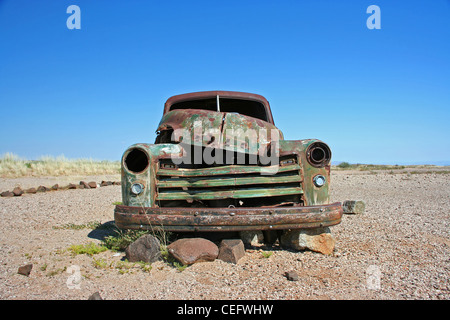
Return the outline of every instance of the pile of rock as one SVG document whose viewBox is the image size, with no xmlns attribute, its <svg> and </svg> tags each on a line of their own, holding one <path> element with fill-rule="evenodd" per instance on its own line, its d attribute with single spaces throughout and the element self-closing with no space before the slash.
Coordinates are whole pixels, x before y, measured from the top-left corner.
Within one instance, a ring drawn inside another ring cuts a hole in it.
<svg viewBox="0 0 450 320">
<path fill-rule="evenodd" d="M 32 187 L 24 190 L 19 187 L 14 188 L 13 191 L 5 191 L 0 194 L 1 197 L 11 197 L 20 196 L 24 194 L 34 194 L 42 192 L 56 191 L 58 190 L 81 189 L 94 189 L 100 187 L 115 185 L 121 185 L 121 182 L 117 181 L 103 181 L 99 183 L 92 181 L 88 183 L 84 181 L 81 181 L 77 184 L 71 183 L 65 186 L 59 186 L 59 184 L 55 184 L 50 188 L 42 185 L 36 188 Z"/>
<path fill-rule="evenodd" d="M 237 239 L 223 239 L 215 243 L 210 240 L 198 237 L 194 238 L 182 238 L 175 241 L 167 246 L 168 254 L 183 265 L 191 265 L 198 262 L 204 262 L 213 261 L 217 259 L 230 263 L 236 264 L 245 254 L 246 248 L 253 248 L 263 246 L 264 236 L 263 231 L 248 231 L 239 233 L 241 238 Z M 284 248 L 298 251 L 309 250 L 328 255 L 334 251 L 335 241 L 330 232 L 330 228 L 324 227 L 323 228 L 288 230 L 282 232 L 280 239 L 280 245 Z M 128 246 L 125 252 L 127 260 L 131 262 L 143 262 L 152 263 L 162 258 L 159 240 L 152 235 L 148 234 L 143 236 Z"/>
<path fill-rule="evenodd" d="M 169 254 L 183 265 L 191 265 L 195 263 L 212 261 L 219 259 L 231 263 L 237 263 L 245 254 L 245 249 L 242 240 L 238 239 L 225 239 L 221 241 L 219 246 L 207 239 L 201 238 L 182 238 L 171 243 L 167 248 Z M 140 261 L 150 263 L 154 262 L 161 259 L 160 243 L 157 238 L 149 234 L 141 237 L 137 240 L 129 245 L 125 251 L 126 259 L 131 262 L 136 262 Z"/>
<path fill-rule="evenodd" d="M 168 248 L 169 253 L 178 261 L 185 265 L 190 265 L 197 262 L 208 261 L 214 261 L 215 259 L 219 259 L 223 261 L 236 264 L 245 254 L 245 249 L 242 240 L 238 239 L 223 239 L 218 246 L 212 241 L 202 238 L 184 238 L 176 241 L 169 245 Z"/>
</svg>

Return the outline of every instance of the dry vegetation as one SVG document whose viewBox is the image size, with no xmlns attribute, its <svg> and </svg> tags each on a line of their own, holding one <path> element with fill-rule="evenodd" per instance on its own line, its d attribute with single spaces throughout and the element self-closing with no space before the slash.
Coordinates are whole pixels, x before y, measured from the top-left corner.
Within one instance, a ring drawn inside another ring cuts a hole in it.
<svg viewBox="0 0 450 320">
<path fill-rule="evenodd" d="M 449 166 L 423 165 L 386 165 L 364 164 L 351 164 L 347 162 L 343 162 L 337 165 L 331 167 L 333 171 L 349 171 L 347 170 L 366 172 L 375 174 L 380 172 L 384 172 L 388 171 L 388 173 L 393 174 L 446 174 L 450 173 Z"/>
<path fill-rule="evenodd" d="M 90 159 L 69 159 L 63 156 L 54 157 L 48 156 L 44 156 L 36 160 L 27 160 L 11 153 L 5 153 L 0 159 L 0 177 L 5 178 L 33 177 L 44 176 L 55 176 L 84 175 L 88 176 L 93 175 L 97 175 L 120 174 L 120 161 L 101 161 Z"/>
</svg>

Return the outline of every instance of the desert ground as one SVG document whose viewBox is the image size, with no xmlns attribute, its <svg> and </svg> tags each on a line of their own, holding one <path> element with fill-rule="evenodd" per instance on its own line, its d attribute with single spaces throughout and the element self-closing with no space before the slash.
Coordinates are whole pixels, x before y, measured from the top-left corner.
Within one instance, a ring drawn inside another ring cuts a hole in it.
<svg viewBox="0 0 450 320">
<path fill-rule="evenodd" d="M 87 299 L 97 291 L 104 300 L 121 299 L 284 299 L 450 299 L 450 209 L 450 183 L 447 170 L 419 169 L 410 170 L 332 170 L 331 183 L 331 201 L 362 200 L 366 203 L 365 214 L 344 215 L 341 223 L 330 228 L 337 244 L 332 255 L 325 255 L 310 251 L 297 252 L 283 249 L 278 246 L 247 249 L 244 257 L 234 264 L 219 260 L 197 263 L 182 269 L 161 260 L 146 268 L 123 261 L 125 253 L 107 250 L 94 255 L 74 254 L 67 250 L 71 246 L 92 243 L 101 244 L 105 229 L 88 226 L 111 225 L 113 218 L 114 203 L 121 201 L 121 187 L 114 185 L 90 189 L 67 190 L 27 194 L 17 197 L 0 197 L 0 298 L 4 300 L 21 299 Z M 120 175 L 80 177 L 28 177 L 0 180 L 0 193 L 18 186 L 25 188 L 84 181 L 120 180 Z M 28 264 L 34 265 L 29 276 L 18 274 L 18 268 Z M 298 281 L 289 281 L 284 273 L 292 270 L 299 275 Z"/>
</svg>

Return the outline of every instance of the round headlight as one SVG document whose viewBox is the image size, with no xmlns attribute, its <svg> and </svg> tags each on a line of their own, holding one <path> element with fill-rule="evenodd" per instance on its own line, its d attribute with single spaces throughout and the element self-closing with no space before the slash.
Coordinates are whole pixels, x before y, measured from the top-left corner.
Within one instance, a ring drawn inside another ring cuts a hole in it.
<svg viewBox="0 0 450 320">
<path fill-rule="evenodd" d="M 134 183 L 131 187 L 131 191 L 134 195 L 138 195 L 142 193 L 144 188 L 144 186 L 140 183 Z"/>
<path fill-rule="evenodd" d="M 149 166 L 149 157 L 147 153 L 143 149 L 139 148 L 132 148 L 127 151 L 126 150 L 125 156 L 123 160 L 124 165 L 127 170 L 133 173 L 141 173 L 145 171 Z"/>
<path fill-rule="evenodd" d="M 313 179 L 313 181 L 316 187 L 321 187 L 325 184 L 326 180 L 324 176 L 322 175 L 316 175 Z"/>
<path fill-rule="evenodd" d="M 308 161 L 312 166 L 320 168 L 325 166 L 328 165 L 331 159 L 331 151 L 329 147 L 325 143 L 321 142 L 314 142 L 307 148 L 306 152 L 306 156 Z"/>
</svg>

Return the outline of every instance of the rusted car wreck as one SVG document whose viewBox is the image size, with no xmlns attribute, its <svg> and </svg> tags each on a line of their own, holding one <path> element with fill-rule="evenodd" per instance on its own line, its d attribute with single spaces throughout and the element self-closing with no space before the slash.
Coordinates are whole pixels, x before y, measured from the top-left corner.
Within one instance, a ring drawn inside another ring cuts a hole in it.
<svg viewBox="0 0 450 320">
<path fill-rule="evenodd" d="M 260 95 L 240 92 L 220 91 L 209 91 L 176 95 L 166 101 L 162 118 L 157 129 L 157 136 L 154 144 L 139 143 L 131 146 L 124 152 L 122 160 L 122 204 L 115 207 L 115 223 L 121 229 L 149 229 L 161 227 L 165 230 L 178 232 L 193 231 L 226 231 L 308 229 L 337 225 L 342 219 L 342 203 L 329 203 L 330 164 L 331 156 L 330 148 L 324 142 L 315 139 L 299 140 L 285 140 L 280 130 L 276 128 L 268 101 Z"/>
</svg>

